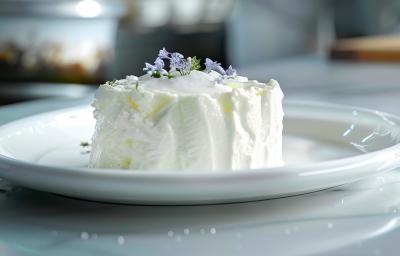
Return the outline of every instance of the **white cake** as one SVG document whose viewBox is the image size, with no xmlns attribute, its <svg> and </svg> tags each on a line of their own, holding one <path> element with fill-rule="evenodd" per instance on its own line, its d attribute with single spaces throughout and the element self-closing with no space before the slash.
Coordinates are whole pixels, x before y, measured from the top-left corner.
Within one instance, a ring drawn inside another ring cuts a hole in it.
<svg viewBox="0 0 400 256">
<path fill-rule="evenodd" d="M 101 85 L 96 94 L 93 105 L 95 109 L 96 128 L 92 143 L 92 150 L 90 158 L 90 167 L 165 171 L 208 170 L 220 171 L 278 166 L 282 164 L 282 121 L 283 117 L 282 104 L 283 94 L 276 80 L 271 80 L 267 83 L 262 83 L 239 76 L 223 76 L 212 70 L 201 71 L 193 70 L 184 75 L 177 75 L 171 79 L 165 76 L 157 78 L 148 73 L 141 77 L 129 76 L 124 79 Z"/>
</svg>

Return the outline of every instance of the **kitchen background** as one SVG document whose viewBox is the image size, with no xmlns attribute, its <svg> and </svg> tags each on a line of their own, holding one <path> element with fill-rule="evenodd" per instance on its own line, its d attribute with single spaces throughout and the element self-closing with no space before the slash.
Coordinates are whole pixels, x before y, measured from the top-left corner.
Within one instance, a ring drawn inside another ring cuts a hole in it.
<svg viewBox="0 0 400 256">
<path fill-rule="evenodd" d="M 312 98 L 309 92 L 318 93 L 324 92 L 340 100 L 342 94 L 380 93 L 373 90 L 379 83 L 380 88 L 400 94 L 400 38 L 400 0 L 108 0 L 0 0 L 0 104 L 7 104 L 26 100 L 50 97 L 81 97 L 92 93 L 98 84 L 114 78 L 121 78 L 129 74 L 141 75 L 144 62 L 153 60 L 159 49 L 164 46 L 172 51 L 179 51 L 188 56 L 207 57 L 217 60 L 225 66 L 229 63 L 238 69 L 241 74 L 260 80 L 266 80 L 273 77 L 279 80 L 285 92 L 300 98 Z M 306 97 L 301 93 L 308 88 Z"/>
</svg>

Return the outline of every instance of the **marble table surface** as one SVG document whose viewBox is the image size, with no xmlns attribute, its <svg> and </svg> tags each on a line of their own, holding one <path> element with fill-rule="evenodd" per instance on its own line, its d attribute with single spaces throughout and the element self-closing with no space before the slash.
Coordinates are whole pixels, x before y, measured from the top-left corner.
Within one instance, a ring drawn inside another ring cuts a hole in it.
<svg viewBox="0 0 400 256">
<path fill-rule="evenodd" d="M 320 192 L 278 199 L 244 203 L 201 206 L 151 206 L 107 204 L 77 200 L 14 186 L 4 181 L 0 181 L 0 255 L 175 255 L 312 255 L 398 255 L 397 242 L 400 238 L 400 170 L 395 170 L 354 183 Z M 287 98 L 325 101 L 374 108 L 400 115 L 400 66 L 361 65 L 341 64 L 337 66 L 310 62 L 292 61 L 274 66 L 266 65 L 258 71 L 254 68 L 244 69 L 243 72 L 260 76 L 262 69 L 277 74 L 286 93 Z M 0 108 L 0 124 L 31 114 L 78 104 L 89 101 L 85 99 L 76 101 L 56 100 L 45 100 L 9 106 Z M 319 81 L 310 80 L 311 75 L 317 77 Z"/>
</svg>

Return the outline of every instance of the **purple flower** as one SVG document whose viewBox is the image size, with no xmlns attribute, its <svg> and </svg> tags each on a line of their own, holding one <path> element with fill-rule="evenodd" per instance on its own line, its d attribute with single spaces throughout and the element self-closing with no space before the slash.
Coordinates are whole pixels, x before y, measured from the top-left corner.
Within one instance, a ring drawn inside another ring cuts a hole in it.
<svg viewBox="0 0 400 256">
<path fill-rule="evenodd" d="M 205 65 L 206 68 L 205 69 L 206 71 L 210 71 L 212 70 L 217 72 L 222 75 L 225 75 L 226 73 L 224 69 L 222 68 L 220 63 L 215 62 L 208 58 L 206 58 Z"/>
<path fill-rule="evenodd" d="M 164 68 L 165 65 L 163 60 L 161 58 L 157 58 L 154 63 L 154 65 L 147 63 L 145 63 L 145 68 L 142 69 L 145 71 L 147 71 L 148 74 L 152 74 L 156 72 L 157 73 L 164 74 L 168 73 Z"/>
<path fill-rule="evenodd" d="M 184 72 L 185 72 L 188 70 L 190 70 L 190 62 L 182 57 L 184 56 L 178 53 L 174 53 L 171 55 L 170 64 L 170 69 L 173 70 L 178 70 Z"/>
<path fill-rule="evenodd" d="M 183 71 L 183 74 L 189 74 L 191 70 L 191 63 L 192 65 L 191 61 L 192 62 L 191 58 L 187 58 L 189 59 L 183 59 L 183 63 L 184 62 L 182 66 L 181 71 Z"/>
<path fill-rule="evenodd" d="M 225 72 L 227 76 L 235 76 L 237 75 L 237 71 L 230 65 L 226 71 Z"/>
<path fill-rule="evenodd" d="M 157 58 L 154 63 L 158 71 L 159 71 L 163 69 L 165 65 L 163 60 L 161 58 Z"/>
<path fill-rule="evenodd" d="M 181 54 L 177 52 L 171 54 L 171 58 L 183 58 L 185 57 Z"/>
<path fill-rule="evenodd" d="M 142 69 L 153 77 L 157 78 L 166 77 L 171 78 L 175 77 L 177 71 L 182 75 L 188 75 L 192 71 L 201 69 L 200 60 L 195 57 L 191 58 L 185 58 L 182 54 L 177 52 L 172 53 L 168 52 L 164 46 L 159 52 L 157 58 L 153 64 L 145 63 L 145 67 Z M 216 79 L 217 83 L 222 83 L 223 80 L 230 77 L 235 77 L 237 73 L 235 69 L 231 65 L 225 71 L 222 67 L 220 63 L 212 61 L 211 59 L 207 58 L 205 61 L 205 72 L 214 71 L 220 74 Z"/>
<path fill-rule="evenodd" d="M 159 52 L 158 57 L 164 59 L 170 59 L 169 55 L 171 54 L 165 49 L 165 48 L 164 46 L 162 50 L 159 50 Z"/>
<path fill-rule="evenodd" d="M 148 71 L 146 72 L 150 74 L 157 69 L 156 68 L 155 66 L 150 64 L 146 62 L 145 65 L 146 66 L 142 69 L 145 71 Z"/>
</svg>

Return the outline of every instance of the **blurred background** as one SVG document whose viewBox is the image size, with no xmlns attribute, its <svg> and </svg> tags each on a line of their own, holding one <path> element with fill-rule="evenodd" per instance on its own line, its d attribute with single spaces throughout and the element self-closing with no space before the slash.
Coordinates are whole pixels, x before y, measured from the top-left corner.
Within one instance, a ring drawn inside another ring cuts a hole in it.
<svg viewBox="0 0 400 256">
<path fill-rule="evenodd" d="M 389 92 L 391 97 L 400 96 L 400 0 L 94 0 L 0 0 L 0 105 L 47 97 L 82 97 L 91 93 L 99 84 L 111 79 L 124 77 L 129 74 L 141 75 L 144 62 L 153 61 L 159 49 L 164 46 L 171 51 L 178 51 L 188 56 L 208 57 L 219 61 L 225 66 L 231 63 L 243 75 L 262 81 L 272 78 L 278 79 L 288 97 L 311 99 L 323 99 L 327 101 L 349 103 L 365 94 L 378 96 Z M 358 99 L 357 105 L 363 105 L 362 99 Z M 372 107 L 370 97 L 368 106 Z"/>
</svg>

